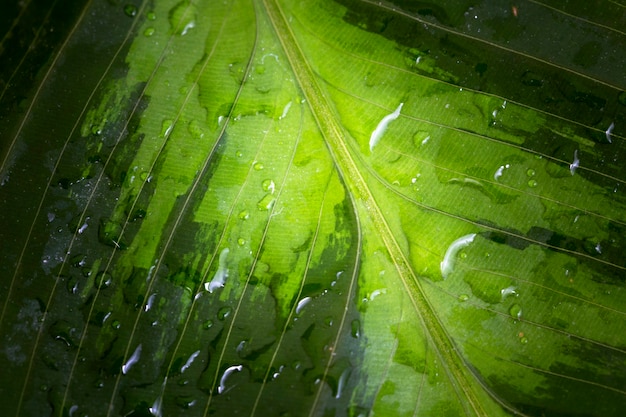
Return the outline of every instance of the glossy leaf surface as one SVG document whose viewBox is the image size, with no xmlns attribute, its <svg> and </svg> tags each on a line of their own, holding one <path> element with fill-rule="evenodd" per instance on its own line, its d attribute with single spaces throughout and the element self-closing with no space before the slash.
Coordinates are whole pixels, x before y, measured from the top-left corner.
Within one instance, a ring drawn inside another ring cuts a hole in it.
<svg viewBox="0 0 626 417">
<path fill-rule="evenodd" d="M 0 393 L 4 415 L 175 416 L 242 415 L 381 416 L 622 415 L 626 409 L 626 211 L 624 158 L 626 150 L 625 6 L 616 0 L 592 7 L 586 2 L 404 2 L 263 0 L 118 2 L 113 0 L 33 2 L 7 8 L 1 26 L 0 274 Z"/>
</svg>

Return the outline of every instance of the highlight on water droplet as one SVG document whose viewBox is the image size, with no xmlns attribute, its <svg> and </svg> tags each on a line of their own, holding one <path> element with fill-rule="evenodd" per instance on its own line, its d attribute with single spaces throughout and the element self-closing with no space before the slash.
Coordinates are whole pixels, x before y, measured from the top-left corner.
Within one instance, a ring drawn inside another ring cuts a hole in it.
<svg viewBox="0 0 626 417">
<path fill-rule="evenodd" d="M 198 356 L 200 354 L 200 350 L 196 350 L 198 351 L 193 352 L 187 360 L 185 364 L 181 367 L 180 372 L 183 373 L 190 367 L 193 362 Z"/>
<path fill-rule="evenodd" d="M 140 358 L 142 349 L 142 344 L 139 344 L 132 355 L 131 356 L 122 366 L 122 372 L 123 374 L 127 374 L 128 372 L 134 364 L 138 362 Z"/>
<path fill-rule="evenodd" d="M 606 138 L 609 143 L 612 143 L 612 133 L 615 126 L 614 122 L 613 121 L 605 132 Z"/>
<path fill-rule="evenodd" d="M 369 143 L 370 151 L 373 151 L 373 149 L 377 144 L 387 129 L 388 125 L 395 120 L 400 116 L 400 112 L 403 106 L 401 102 L 394 112 L 383 117 L 374 130 L 371 135 Z"/>
<path fill-rule="evenodd" d="M 169 119 L 165 119 L 162 123 L 161 136 L 165 138 L 167 138 L 171 132 L 173 128 L 174 124 L 173 120 Z"/>
<path fill-rule="evenodd" d="M 312 299 L 311 297 L 303 297 L 298 303 L 296 307 L 295 312 L 297 314 L 299 314 L 302 310 Z"/>
<path fill-rule="evenodd" d="M 572 176 L 576 173 L 575 172 L 579 166 L 580 160 L 579 162 L 578 154 L 578 150 L 575 150 L 574 153 L 574 157 L 573 161 L 569 166 L 570 171 Z"/>
<path fill-rule="evenodd" d="M 461 237 L 454 241 L 448 248 L 440 265 L 441 273 L 444 280 L 449 275 L 452 270 L 454 266 L 454 259 L 456 255 L 462 248 L 467 247 L 471 243 L 472 243 L 476 235 L 477 234 L 473 233 Z"/>
<path fill-rule="evenodd" d="M 509 296 L 517 296 L 519 295 L 516 290 L 516 287 L 514 286 L 511 286 L 501 289 L 501 294 L 503 300 Z"/>
<path fill-rule="evenodd" d="M 510 164 L 504 164 L 506 165 L 501 165 L 496 171 L 494 174 L 493 178 L 497 181 L 503 174 L 505 169 L 506 169 L 510 168 Z"/>
<path fill-rule="evenodd" d="M 220 382 L 218 388 L 218 394 L 222 394 L 226 391 L 226 387 L 225 384 L 228 377 L 234 372 L 241 372 L 244 366 L 240 365 L 234 365 L 236 366 L 231 366 L 226 369 L 220 379 Z"/>
</svg>

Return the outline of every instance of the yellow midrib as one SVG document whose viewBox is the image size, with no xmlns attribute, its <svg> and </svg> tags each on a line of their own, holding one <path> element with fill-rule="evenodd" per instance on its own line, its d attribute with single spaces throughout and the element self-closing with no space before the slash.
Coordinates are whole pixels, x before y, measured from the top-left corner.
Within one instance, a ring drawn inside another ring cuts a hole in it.
<svg viewBox="0 0 626 417">
<path fill-rule="evenodd" d="M 363 204 L 375 228 L 379 233 L 400 276 L 416 311 L 424 324 L 429 337 L 433 342 L 436 350 L 456 385 L 465 397 L 473 415 L 487 416 L 475 391 L 479 387 L 467 370 L 464 362 L 424 294 L 415 274 L 394 236 L 344 141 L 344 130 L 339 126 L 336 115 L 319 85 L 314 72 L 307 62 L 280 6 L 276 0 L 263 0 L 265 9 L 316 121 L 340 174 L 351 189 L 355 198 Z"/>
</svg>

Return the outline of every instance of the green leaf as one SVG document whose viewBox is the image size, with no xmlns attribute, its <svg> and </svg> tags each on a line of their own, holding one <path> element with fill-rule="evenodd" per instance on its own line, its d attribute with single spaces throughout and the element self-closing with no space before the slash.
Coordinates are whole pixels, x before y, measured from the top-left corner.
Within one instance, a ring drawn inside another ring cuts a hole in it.
<svg viewBox="0 0 626 417">
<path fill-rule="evenodd" d="M 623 415 L 626 410 L 626 170 L 626 72 L 625 4 L 618 2 L 415 2 L 251 0 L 31 1 L 2 6 L 0 53 L 0 222 L 0 396 L 6 416 L 110 416 L 233 415 L 386 416 Z"/>
</svg>

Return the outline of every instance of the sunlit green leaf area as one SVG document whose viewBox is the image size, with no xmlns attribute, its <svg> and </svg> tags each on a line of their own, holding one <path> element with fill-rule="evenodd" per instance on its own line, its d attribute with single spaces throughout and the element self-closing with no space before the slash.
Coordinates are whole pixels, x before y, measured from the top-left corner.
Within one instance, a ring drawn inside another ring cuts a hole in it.
<svg viewBox="0 0 626 417">
<path fill-rule="evenodd" d="M 6 0 L 0 6 L 0 416 L 100 417 L 241 416 L 249 417 L 626 416 L 626 2 L 622 0 L 142 0 Z"/>
</svg>

